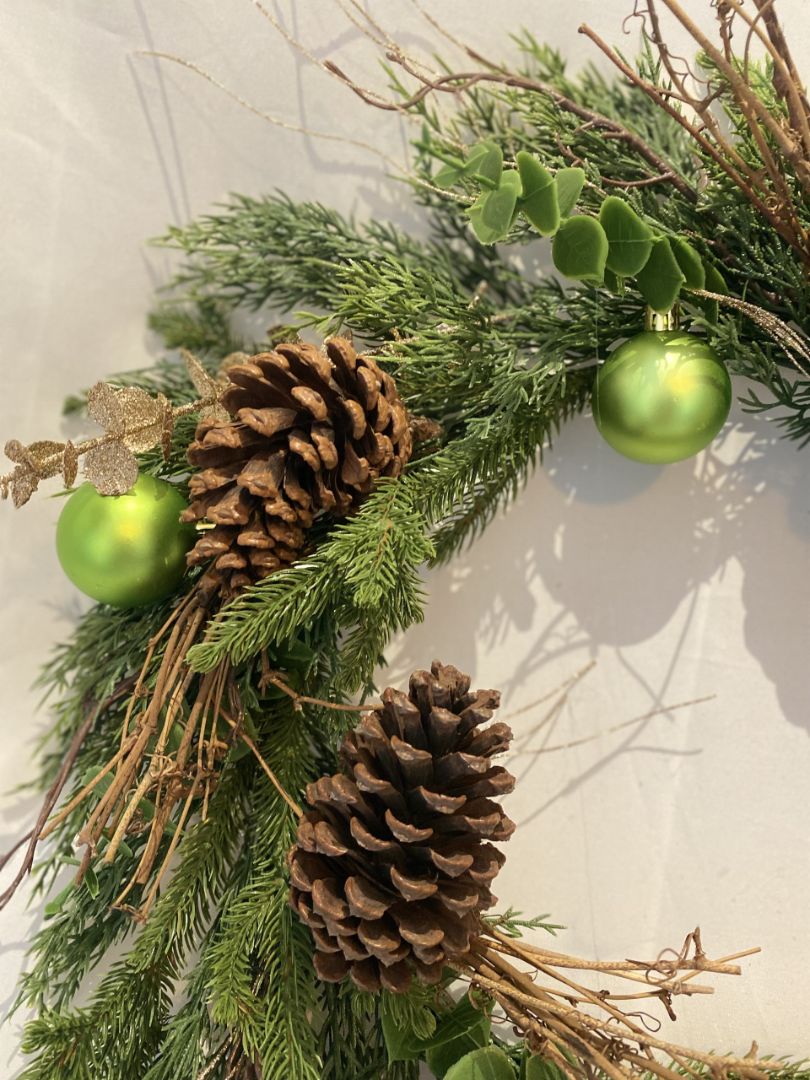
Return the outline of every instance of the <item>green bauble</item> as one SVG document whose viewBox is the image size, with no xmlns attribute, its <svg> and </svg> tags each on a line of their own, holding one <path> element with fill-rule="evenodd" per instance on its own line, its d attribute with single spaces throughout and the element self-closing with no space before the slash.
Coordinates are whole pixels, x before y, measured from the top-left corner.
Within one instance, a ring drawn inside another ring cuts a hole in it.
<svg viewBox="0 0 810 1080">
<path fill-rule="evenodd" d="M 605 440 L 620 453 L 633 460 L 654 464 L 670 463 L 690 457 L 708 445 L 721 429 L 729 413 L 732 397 L 730 378 L 724 364 L 704 339 L 680 330 L 642 332 L 621 345 L 598 371 L 593 396 L 593 411 L 596 424 Z"/>
<path fill-rule="evenodd" d="M 185 555 L 195 541 L 195 528 L 180 523 L 179 517 L 187 504 L 173 484 L 141 474 L 133 488 L 121 496 L 101 496 L 90 482 L 83 484 L 68 499 L 57 524 L 57 554 L 67 576 L 81 591 L 98 601 L 120 608 L 132 608 L 162 600 L 177 588 L 185 571 Z"/>
</svg>

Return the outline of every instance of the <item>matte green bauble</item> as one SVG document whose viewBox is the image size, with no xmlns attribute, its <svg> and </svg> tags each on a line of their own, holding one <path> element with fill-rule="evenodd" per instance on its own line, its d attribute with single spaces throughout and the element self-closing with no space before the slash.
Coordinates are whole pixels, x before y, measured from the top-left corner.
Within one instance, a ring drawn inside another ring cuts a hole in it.
<svg viewBox="0 0 810 1080">
<path fill-rule="evenodd" d="M 57 524 L 57 554 L 67 576 L 80 590 L 95 600 L 121 608 L 132 608 L 159 601 L 172 593 L 180 583 L 186 567 L 185 555 L 196 539 L 194 527 L 180 523 L 179 517 L 187 504 L 173 484 L 142 474 L 130 491 L 120 496 L 101 496 L 90 482 L 83 484 L 68 499 Z"/>
<path fill-rule="evenodd" d="M 721 429 L 729 413 L 732 397 L 730 378 L 724 364 L 703 338 L 679 330 L 641 332 L 620 346 L 598 371 L 593 396 L 593 412 L 597 427 L 607 442 L 620 453 L 633 460 L 654 464 L 670 463 L 690 457 L 708 445 Z"/>
</svg>

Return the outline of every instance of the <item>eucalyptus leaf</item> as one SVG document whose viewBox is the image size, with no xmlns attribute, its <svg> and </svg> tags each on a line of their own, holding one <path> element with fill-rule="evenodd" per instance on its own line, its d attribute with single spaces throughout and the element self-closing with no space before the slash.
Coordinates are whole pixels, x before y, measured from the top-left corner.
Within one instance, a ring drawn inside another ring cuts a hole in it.
<svg viewBox="0 0 810 1080">
<path fill-rule="evenodd" d="M 555 266 L 564 276 L 585 281 L 602 282 L 608 253 L 608 239 L 600 223 L 594 218 L 583 216 L 576 216 L 564 221 L 554 239 L 552 253 Z"/>
<path fill-rule="evenodd" d="M 457 164 L 445 164 L 433 178 L 433 184 L 442 189 L 448 189 L 457 184 L 464 174 L 465 170 L 465 163 L 460 159 Z"/>
<path fill-rule="evenodd" d="M 704 287 L 707 291 L 726 296 L 728 290 L 725 280 L 719 270 L 712 263 L 704 263 L 705 281 Z M 699 298 L 699 302 L 709 323 L 717 324 L 719 317 L 719 306 L 718 301 L 706 298 Z"/>
<path fill-rule="evenodd" d="M 604 278 L 604 284 L 610 291 L 619 296 L 624 294 L 624 279 L 615 274 L 613 271 L 606 267 Z"/>
<path fill-rule="evenodd" d="M 425 1051 L 424 1043 L 408 1027 L 403 1027 L 398 1018 L 383 1006 L 380 1011 L 380 1018 L 382 1031 L 390 1064 L 400 1061 L 416 1060 L 422 1057 Z"/>
<path fill-rule="evenodd" d="M 617 196 L 608 196 L 600 208 L 599 220 L 608 238 L 609 248 L 606 267 L 618 276 L 631 276 L 637 274 L 645 265 L 651 253 L 653 244 L 653 232 L 629 204 Z"/>
<path fill-rule="evenodd" d="M 426 1059 L 429 1067 L 436 1077 L 442 1080 L 450 1068 L 461 1058 L 473 1050 L 488 1045 L 490 1038 L 491 1023 L 489 1015 L 484 1012 L 465 995 L 452 1010 L 442 1017 L 433 1036 L 427 1041 L 428 1045 Z"/>
<path fill-rule="evenodd" d="M 566 167 L 558 170 L 555 176 L 555 185 L 557 189 L 558 204 L 561 217 L 565 218 L 573 211 L 585 182 L 586 177 L 585 171 L 578 167 Z"/>
<path fill-rule="evenodd" d="M 558 229 L 560 222 L 560 212 L 557 188 L 554 178 L 535 157 L 525 151 L 520 151 L 516 157 L 522 188 L 522 194 L 519 201 L 519 209 L 543 236 L 553 235 Z"/>
<path fill-rule="evenodd" d="M 445 1075 L 444 1080 L 514 1080 L 515 1075 L 510 1060 L 504 1052 L 496 1047 L 488 1047 L 473 1051 L 462 1058 L 453 1065 Z"/>
<path fill-rule="evenodd" d="M 681 237 L 670 238 L 670 246 L 685 280 L 685 287 L 700 289 L 706 288 L 706 271 L 702 259 L 694 247 Z"/>
<path fill-rule="evenodd" d="M 481 177 L 495 188 L 500 185 L 503 168 L 503 156 L 500 146 L 491 140 L 485 140 L 473 147 L 470 151 L 464 166 L 464 175 L 469 176 Z"/>
<path fill-rule="evenodd" d="M 504 237 L 507 233 L 514 217 L 517 201 L 522 191 L 521 177 L 515 170 L 504 172 L 498 189 L 485 193 L 482 204 L 481 219 L 483 224 L 499 234 L 499 238 Z"/>
<path fill-rule="evenodd" d="M 502 238 L 502 234 L 486 225 L 482 219 L 483 204 L 486 198 L 491 193 L 485 192 L 479 198 L 466 212 L 470 219 L 473 229 L 478 240 L 484 244 L 493 244 Z"/>
<path fill-rule="evenodd" d="M 410 1060 L 426 1057 L 429 1066 L 435 1075 L 441 1079 L 455 1062 L 472 1050 L 489 1044 L 491 1023 L 489 1016 L 470 1000 L 468 995 L 464 995 L 450 1010 L 441 1016 L 432 1036 L 421 1038 L 407 1026 L 403 1026 L 401 1017 L 384 1004 L 381 1010 L 381 1024 L 390 1062 Z"/>
<path fill-rule="evenodd" d="M 558 1065 L 536 1055 L 525 1058 L 521 1067 L 521 1080 L 565 1080 L 565 1075 Z"/>
<path fill-rule="evenodd" d="M 660 238 L 655 241 L 649 258 L 643 268 L 636 276 L 639 291 L 653 310 L 664 313 L 670 310 L 677 300 L 685 278 L 680 268 L 667 238 Z"/>
</svg>

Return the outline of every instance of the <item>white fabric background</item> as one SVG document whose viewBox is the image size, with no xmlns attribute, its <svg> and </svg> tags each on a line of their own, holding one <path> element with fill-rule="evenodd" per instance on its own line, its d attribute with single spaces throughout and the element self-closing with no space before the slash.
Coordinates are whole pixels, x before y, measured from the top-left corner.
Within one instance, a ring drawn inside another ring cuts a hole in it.
<svg viewBox="0 0 810 1080">
<path fill-rule="evenodd" d="M 680 1002 L 681 1021 L 664 1032 L 708 1046 L 745 1050 L 755 1036 L 764 1052 L 810 1053 L 810 919 L 807 914 L 810 738 L 807 680 L 810 521 L 807 454 L 780 440 L 767 420 L 736 411 L 719 441 L 697 460 L 658 470 L 623 461 L 599 440 L 587 416 L 569 424 L 518 502 L 453 566 L 430 574 L 428 620 L 391 648 L 391 680 L 437 656 L 472 671 L 477 683 L 502 687 L 509 713 L 560 685 L 593 658 L 597 662 L 552 726 L 532 734 L 547 705 L 516 715 L 518 788 L 509 810 L 520 824 L 497 890 L 503 904 L 552 916 L 569 927 L 556 947 L 603 957 L 651 956 L 699 923 L 714 955 L 761 943 L 763 955 L 746 962 L 744 979 L 721 982 L 715 997 Z M 136 55 L 139 49 L 163 48 L 201 64 L 250 101 L 291 123 L 363 138 L 404 160 L 406 135 L 391 116 L 367 109 L 284 43 L 248 0 L 122 0 L 105 6 L 89 0 L 5 0 L 0 15 L 5 60 L 0 78 L 3 253 L 0 263 L 0 341 L 4 387 L 0 402 L 0 435 L 28 440 L 59 435 L 62 397 L 108 373 L 143 364 L 155 350 L 143 323 L 156 286 L 166 280 L 170 259 L 144 244 L 171 222 L 185 222 L 233 190 L 256 193 L 272 189 L 421 227 L 402 186 L 385 177 L 372 155 L 271 127 L 186 71 Z M 33 775 L 33 742 L 45 724 L 30 684 L 50 647 L 66 635 L 84 603 L 60 573 L 52 546 L 58 504 L 41 495 L 22 511 L 0 506 L 2 792 Z M 632 51 L 620 28 L 630 0 L 537 1 L 432 0 L 427 6 L 455 31 L 491 52 L 509 54 L 508 32 L 524 24 L 579 63 L 594 54 L 575 30 L 581 19 Z M 333 56 L 368 83 L 381 84 L 373 52 L 333 0 L 289 0 L 277 10 L 318 56 Z M 21 894 L 0 918 L 0 998 L 7 1005 L 38 915 Z M 408 49 L 428 51 L 442 43 L 408 0 L 375 0 L 369 8 Z M 662 706 L 709 694 L 716 699 L 544 757 L 541 746 L 576 740 Z M 36 809 L 33 797 L 6 795 L 0 804 L 5 841 L 26 830 Z M 780 0 L 793 44 L 807 71 L 810 52 L 802 0 Z M 0 1074 L 18 1068 L 19 1015 L 0 1032 Z M 691 0 L 688 9 L 709 18 L 707 0 Z"/>
</svg>

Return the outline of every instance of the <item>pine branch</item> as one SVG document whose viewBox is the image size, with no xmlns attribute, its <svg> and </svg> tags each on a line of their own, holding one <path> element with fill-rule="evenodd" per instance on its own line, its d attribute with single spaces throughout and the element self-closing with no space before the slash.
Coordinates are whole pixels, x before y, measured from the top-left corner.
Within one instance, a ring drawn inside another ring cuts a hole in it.
<svg viewBox="0 0 810 1080">
<path fill-rule="evenodd" d="M 227 655 L 237 664 L 272 645 L 290 643 L 300 627 L 310 625 L 328 610 L 337 626 L 349 627 L 380 612 L 390 634 L 421 618 L 422 597 L 415 571 L 432 552 L 417 509 L 417 492 L 408 480 L 382 482 L 353 520 L 339 526 L 309 557 L 253 586 L 227 606 L 211 624 L 203 642 L 190 651 L 189 660 L 198 671 L 210 670 Z M 365 678 L 369 672 L 356 670 L 357 679 Z"/>
</svg>

